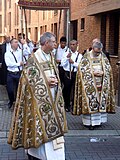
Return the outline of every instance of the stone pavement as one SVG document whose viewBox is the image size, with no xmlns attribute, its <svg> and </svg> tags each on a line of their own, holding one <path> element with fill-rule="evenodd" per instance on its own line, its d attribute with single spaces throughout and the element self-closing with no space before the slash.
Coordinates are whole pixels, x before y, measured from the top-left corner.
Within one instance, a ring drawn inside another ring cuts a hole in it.
<svg viewBox="0 0 120 160">
<path fill-rule="evenodd" d="M 94 138 L 86 137 L 84 138 L 78 137 L 74 136 L 76 137 L 65 137 L 65 144 L 66 148 L 65 149 L 66 155 L 66 159 L 69 160 L 120 160 L 120 138 L 118 137 L 113 137 L 105 138 L 107 137 Z M 12 150 L 10 146 L 6 144 L 0 144 L 0 160 L 27 160 L 27 157 L 23 149 L 13 150 Z"/>
<path fill-rule="evenodd" d="M 116 107 L 116 114 L 109 114 L 108 117 L 108 123 L 104 124 L 100 127 L 96 127 L 95 130 L 91 131 L 87 128 L 83 126 L 81 120 L 81 116 L 74 116 L 69 113 L 67 113 L 67 118 L 69 131 L 65 136 L 66 159 L 69 160 L 120 160 L 120 154 L 119 150 L 120 146 L 120 107 Z M 10 146 L 7 143 L 7 137 L 11 122 L 12 115 L 13 111 L 12 109 L 8 109 L 7 105 L 8 101 L 8 99 L 6 91 L 5 86 L 0 86 L 0 160 L 27 160 L 27 156 L 25 154 L 24 149 L 21 148 L 17 150 L 12 150 Z"/>
<path fill-rule="evenodd" d="M 112 138 L 113 137 L 105 138 L 107 137 L 97 138 L 90 138 L 72 137 L 66 137 L 66 156 L 67 160 L 120 160 L 120 138 L 116 137 Z"/>
</svg>

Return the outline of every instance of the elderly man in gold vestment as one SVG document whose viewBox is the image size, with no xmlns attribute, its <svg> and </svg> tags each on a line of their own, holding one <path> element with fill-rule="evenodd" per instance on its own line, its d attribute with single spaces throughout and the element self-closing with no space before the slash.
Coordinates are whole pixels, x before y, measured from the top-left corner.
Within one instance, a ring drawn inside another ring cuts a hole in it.
<svg viewBox="0 0 120 160">
<path fill-rule="evenodd" d="M 17 96 L 12 123 L 10 130 L 8 139 L 8 143 L 11 144 L 13 149 L 16 149 L 23 146 L 27 150 L 30 160 L 65 160 L 64 143 L 64 134 L 67 130 L 66 119 L 64 109 L 64 104 L 59 76 L 58 71 L 54 62 L 51 52 L 54 48 L 55 43 L 56 43 L 55 39 L 55 35 L 49 32 L 46 32 L 41 36 L 40 41 L 41 47 L 35 53 L 31 55 L 22 73 L 19 84 Z"/>
<path fill-rule="evenodd" d="M 103 46 L 101 42 L 96 42 L 94 43 L 93 44 L 92 49 L 90 52 L 86 52 L 82 59 L 78 69 L 76 80 L 74 106 L 74 110 L 73 114 L 76 115 L 81 115 L 82 113 L 82 121 L 84 125 L 89 127 L 89 129 L 94 129 L 94 127 L 102 124 L 103 123 L 107 122 L 107 113 L 115 113 L 115 100 L 114 96 L 113 79 L 110 63 L 105 55 L 102 51 Z"/>
</svg>

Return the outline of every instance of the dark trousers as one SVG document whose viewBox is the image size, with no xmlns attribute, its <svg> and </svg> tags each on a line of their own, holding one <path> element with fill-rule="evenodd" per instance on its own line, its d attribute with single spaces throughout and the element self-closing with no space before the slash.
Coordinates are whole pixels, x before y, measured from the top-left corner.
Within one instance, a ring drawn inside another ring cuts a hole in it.
<svg viewBox="0 0 120 160">
<path fill-rule="evenodd" d="M 59 74 L 59 76 L 61 84 L 62 86 L 64 83 L 64 72 L 65 72 L 62 66 L 58 66 Z"/>
<path fill-rule="evenodd" d="M 19 82 L 20 76 L 20 72 L 16 73 L 17 74 L 10 72 L 8 72 L 7 77 L 7 89 L 9 100 L 11 102 L 9 102 L 11 106 L 16 99 L 17 91 L 17 90 Z"/>
<path fill-rule="evenodd" d="M 75 86 L 76 76 L 76 72 L 72 72 L 71 75 L 71 79 L 69 78 L 70 76 L 70 72 L 65 71 L 64 80 L 63 96 L 64 98 L 65 104 L 65 108 L 70 110 L 70 101 L 72 101 L 72 105 L 73 107 L 74 97 Z"/>
<path fill-rule="evenodd" d="M 2 67 L 1 70 L 0 82 L 2 85 L 6 85 L 7 81 L 7 68 L 4 62 L 1 67 Z"/>
</svg>

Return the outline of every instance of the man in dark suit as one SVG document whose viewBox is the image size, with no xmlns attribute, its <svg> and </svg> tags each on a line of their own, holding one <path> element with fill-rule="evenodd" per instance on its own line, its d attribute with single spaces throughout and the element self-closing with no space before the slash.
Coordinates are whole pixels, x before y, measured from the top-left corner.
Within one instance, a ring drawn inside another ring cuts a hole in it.
<svg viewBox="0 0 120 160">
<path fill-rule="evenodd" d="M 5 85 L 6 85 L 7 73 L 7 68 L 5 63 L 4 56 L 5 52 L 9 51 L 11 48 L 10 40 L 10 36 L 5 36 L 4 38 L 4 42 L 2 43 L 0 47 L 1 49 L 0 48 L 1 54 L 1 61 L 0 59 L 1 63 L 0 61 L 1 65 L 1 73 L 0 80 L 0 84 Z"/>
</svg>

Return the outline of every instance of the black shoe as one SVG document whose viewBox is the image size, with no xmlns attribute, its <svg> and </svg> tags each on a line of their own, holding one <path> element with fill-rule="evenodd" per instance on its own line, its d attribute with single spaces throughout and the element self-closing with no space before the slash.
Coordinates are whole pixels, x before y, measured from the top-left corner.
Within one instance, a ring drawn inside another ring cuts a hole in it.
<svg viewBox="0 0 120 160">
<path fill-rule="evenodd" d="M 70 112 L 72 113 L 70 114 L 75 115 L 73 111 Z"/>
<path fill-rule="evenodd" d="M 89 130 L 94 130 L 94 126 L 89 126 Z"/>
<path fill-rule="evenodd" d="M 65 108 L 66 112 L 70 112 L 70 109 L 66 108 L 66 110 Z"/>
<path fill-rule="evenodd" d="M 12 108 L 13 103 L 12 105 L 9 101 L 8 106 L 9 109 Z"/>
<path fill-rule="evenodd" d="M 28 160 L 42 160 L 40 159 L 39 159 L 30 155 L 31 154 L 27 154 L 28 156 Z"/>
</svg>

